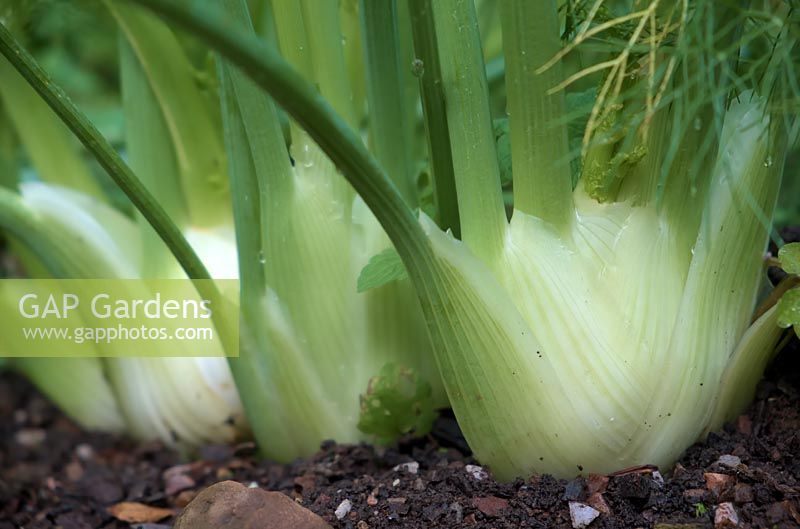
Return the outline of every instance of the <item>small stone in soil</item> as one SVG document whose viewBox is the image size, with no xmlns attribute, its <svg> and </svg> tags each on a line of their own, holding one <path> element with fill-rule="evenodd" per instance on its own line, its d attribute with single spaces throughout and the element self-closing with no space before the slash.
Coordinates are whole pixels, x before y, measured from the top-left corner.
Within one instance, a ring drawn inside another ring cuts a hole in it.
<svg viewBox="0 0 800 529">
<path fill-rule="evenodd" d="M 419 469 L 419 463 L 415 461 L 410 462 L 402 463 L 393 467 L 393 471 L 397 472 L 404 471 L 408 472 L 412 474 L 417 474 Z"/>
<path fill-rule="evenodd" d="M 473 507 L 474 507 L 487 516 L 496 517 L 509 507 L 509 503 L 507 500 L 493 496 L 489 496 L 485 497 L 481 497 L 473 498 L 472 503 Z"/>
<path fill-rule="evenodd" d="M 590 474 L 586 481 L 587 494 L 591 495 L 595 493 L 601 493 L 605 492 L 609 481 L 608 477 L 604 475 L 594 474 Z"/>
<path fill-rule="evenodd" d="M 715 473 L 705 473 L 704 477 L 706 484 L 706 488 L 717 498 L 722 498 L 732 490 L 736 482 L 736 478 L 727 474 Z"/>
<path fill-rule="evenodd" d="M 480 466 L 476 465 L 469 465 L 469 464 L 464 467 L 466 472 L 474 478 L 475 480 L 480 481 L 488 477 L 488 473 Z"/>
<path fill-rule="evenodd" d="M 610 508 L 601 493 L 593 493 L 587 498 L 586 503 L 603 514 L 607 515 L 611 513 Z"/>
<path fill-rule="evenodd" d="M 19 445 L 27 447 L 34 447 L 43 443 L 46 437 L 46 433 L 45 430 L 37 428 L 26 428 L 18 431 L 15 435 L 15 440 Z"/>
<path fill-rule="evenodd" d="M 739 523 L 738 515 L 732 503 L 728 502 L 720 503 L 715 511 L 714 522 L 715 529 L 731 529 L 737 527 Z"/>
<path fill-rule="evenodd" d="M 567 483 L 565 488 L 565 492 L 562 499 L 569 501 L 575 501 L 581 499 L 584 489 L 584 480 L 581 478 L 577 478 Z"/>
<path fill-rule="evenodd" d="M 727 454 L 723 454 L 725 455 L 721 455 L 717 461 L 717 463 L 721 466 L 729 468 L 735 468 L 741 464 L 741 458 L 737 457 L 738 456 Z"/>
<path fill-rule="evenodd" d="M 339 505 L 336 509 L 334 513 L 337 519 L 341 520 L 351 511 L 352 507 L 352 502 L 348 499 L 344 499 Z"/>
<path fill-rule="evenodd" d="M 587 527 L 600 515 L 600 511 L 588 505 L 577 502 L 569 502 L 569 511 L 573 529 L 582 529 Z"/>
</svg>

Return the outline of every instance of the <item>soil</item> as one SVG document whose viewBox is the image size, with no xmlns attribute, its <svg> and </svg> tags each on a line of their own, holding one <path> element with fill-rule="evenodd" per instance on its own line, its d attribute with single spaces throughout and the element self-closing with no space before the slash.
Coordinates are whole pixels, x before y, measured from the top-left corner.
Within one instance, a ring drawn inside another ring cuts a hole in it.
<svg viewBox="0 0 800 529">
<path fill-rule="evenodd" d="M 136 443 L 120 437 L 82 431 L 23 379 L 10 372 L 0 373 L 0 529 L 170 529 L 177 515 L 197 493 L 213 483 L 226 479 L 284 493 L 325 519 L 334 528 L 372 529 L 389 527 L 574 528 L 569 509 L 589 505 L 601 512 L 589 528 L 622 528 L 691 529 L 717 527 L 800 529 L 800 344 L 795 336 L 770 367 L 749 410 L 735 422 L 688 449 L 674 469 L 637 468 L 607 476 L 589 476 L 567 481 L 544 475 L 499 484 L 472 459 L 452 416 L 442 415 L 427 439 L 406 439 L 394 447 L 344 446 L 325 442 L 314 457 L 284 465 L 258 459 L 253 444 L 204 447 L 188 461 L 158 443 Z M 138 502 L 137 510 L 123 502 Z"/>
<path fill-rule="evenodd" d="M 361 529 L 390 527 L 571 528 L 570 502 L 586 503 L 607 511 L 590 524 L 592 528 L 681 527 L 688 529 L 714 526 L 715 507 L 730 501 L 742 527 L 800 529 L 800 348 L 796 340 L 784 350 L 759 387 L 757 400 L 740 420 L 692 447 L 662 481 L 647 467 L 607 477 L 595 476 L 568 481 L 542 476 L 500 484 L 474 466 L 452 417 L 440 418 L 433 433 L 424 440 L 407 440 L 392 448 L 324 444 L 314 457 L 285 466 L 257 459 L 253 445 L 203 447 L 188 463 L 158 443 L 135 443 L 119 437 L 84 432 L 64 416 L 23 379 L 11 373 L 0 374 L 0 529 L 124 529 L 168 529 L 175 518 L 132 524 L 115 519 L 108 509 L 123 502 L 137 502 L 178 512 L 205 486 L 227 479 L 285 493 L 324 518 L 332 527 Z M 340 521 L 334 513 L 346 499 L 353 507 Z"/>
</svg>

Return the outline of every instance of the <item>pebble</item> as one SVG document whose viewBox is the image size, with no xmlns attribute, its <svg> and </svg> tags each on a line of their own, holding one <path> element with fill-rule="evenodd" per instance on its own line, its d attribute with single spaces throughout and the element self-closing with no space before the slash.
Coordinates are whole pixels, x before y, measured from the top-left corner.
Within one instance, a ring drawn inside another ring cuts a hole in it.
<svg viewBox="0 0 800 529">
<path fill-rule="evenodd" d="M 472 505 L 482 513 L 491 517 L 496 517 L 509 507 L 509 504 L 507 500 L 494 496 L 487 496 L 485 497 L 477 497 L 472 499 Z"/>
<path fill-rule="evenodd" d="M 65 469 L 65 473 L 69 481 L 73 482 L 77 482 L 82 478 L 84 474 L 84 470 L 81 464 L 77 461 L 73 461 L 66 465 Z"/>
<path fill-rule="evenodd" d="M 454 514 L 456 523 L 462 523 L 463 519 L 463 508 L 460 503 L 454 502 L 450 505 L 450 509 Z"/>
<path fill-rule="evenodd" d="M 342 520 L 351 510 L 353 506 L 351 500 L 345 498 L 339 505 L 336 509 L 334 513 L 337 519 Z"/>
<path fill-rule="evenodd" d="M 653 471 L 651 476 L 652 476 L 653 481 L 656 485 L 659 488 L 661 488 L 665 485 L 665 481 L 662 474 L 657 470 Z"/>
<path fill-rule="evenodd" d="M 46 434 L 45 430 L 34 428 L 25 428 L 16 432 L 15 437 L 15 441 L 20 445 L 27 447 L 34 447 L 40 445 L 46 438 Z"/>
<path fill-rule="evenodd" d="M 724 467 L 731 468 L 735 468 L 741 464 L 741 459 L 734 455 L 726 454 L 719 457 L 717 461 L 718 464 Z"/>
<path fill-rule="evenodd" d="M 728 502 L 725 502 L 718 505 L 715 512 L 714 521 L 714 525 L 715 529 L 731 529 L 737 527 L 739 523 L 739 519 L 732 503 Z"/>
<path fill-rule="evenodd" d="M 467 473 L 472 476 L 475 480 L 480 481 L 484 479 L 488 478 L 488 474 L 481 466 L 475 465 L 466 465 L 464 468 Z"/>
<path fill-rule="evenodd" d="M 213 485 L 199 493 L 195 499 L 185 508 L 176 521 L 174 529 L 240 529 L 248 527 L 279 527 L 283 529 L 330 529 L 329 525 L 321 518 L 280 492 L 269 492 L 262 489 L 250 489 L 239 483 L 228 481 Z"/>
<path fill-rule="evenodd" d="M 408 472 L 412 474 L 417 474 L 419 469 L 419 463 L 415 461 L 410 462 L 402 463 L 393 467 L 393 471 L 398 472 L 403 470 Z"/>
<path fill-rule="evenodd" d="M 78 458 L 84 461 L 90 460 L 94 458 L 94 449 L 88 444 L 83 443 L 76 446 L 75 452 Z"/>
<path fill-rule="evenodd" d="M 736 482 L 736 478 L 727 474 L 715 473 L 705 473 L 704 477 L 707 489 L 718 498 L 719 498 L 732 490 Z"/>
<path fill-rule="evenodd" d="M 565 487 L 565 492 L 562 499 L 569 501 L 575 501 L 581 498 L 583 494 L 584 486 L 584 481 L 582 478 L 578 478 L 568 482 Z"/>
<path fill-rule="evenodd" d="M 610 514 L 611 510 L 601 493 L 593 493 L 587 498 L 586 503 L 593 508 L 606 515 Z"/>
<path fill-rule="evenodd" d="M 586 484 L 587 494 L 591 495 L 595 493 L 602 493 L 606 491 L 609 480 L 608 476 L 596 474 L 590 474 L 586 480 Z"/>
<path fill-rule="evenodd" d="M 600 511 L 588 505 L 577 502 L 569 502 L 569 511 L 573 529 L 582 529 L 589 526 L 600 514 Z"/>
<path fill-rule="evenodd" d="M 749 416 L 745 415 L 740 415 L 737 420 L 736 424 L 738 432 L 746 436 L 751 435 L 752 431 L 752 422 Z"/>
</svg>

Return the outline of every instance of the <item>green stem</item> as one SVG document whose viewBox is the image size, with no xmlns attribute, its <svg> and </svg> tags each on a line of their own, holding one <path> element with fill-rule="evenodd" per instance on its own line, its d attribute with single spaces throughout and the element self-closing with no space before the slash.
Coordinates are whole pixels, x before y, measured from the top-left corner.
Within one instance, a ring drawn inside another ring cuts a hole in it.
<svg viewBox="0 0 800 529">
<path fill-rule="evenodd" d="M 572 191 L 567 128 L 562 119 L 566 112 L 564 92 L 560 90 L 552 95 L 548 91 L 563 81 L 562 66 L 560 60 L 543 72 L 537 74 L 538 69 L 560 51 L 558 6 L 556 0 L 508 0 L 501 2 L 504 45 L 506 61 L 506 80 L 514 181 L 514 207 L 525 213 L 539 217 L 558 226 L 563 226 L 572 215 Z"/>
<path fill-rule="evenodd" d="M 460 238 L 461 234 L 458 204 L 447 114 L 441 75 L 441 69 L 433 10 L 432 0 L 408 0 L 416 58 L 421 61 L 423 72 L 420 78 L 420 88 L 431 168 L 439 226 L 444 230 L 450 229 L 456 238 Z"/>
<path fill-rule="evenodd" d="M 208 9 L 193 11 L 167 0 L 131 0 L 150 8 L 199 37 L 236 65 L 257 84 L 268 92 L 301 126 L 305 128 L 358 192 L 379 220 L 407 266 L 412 277 L 425 275 L 426 265 L 432 258 L 432 250 L 419 223 L 383 170 L 369 153 L 356 133 L 335 112 L 323 97 L 284 61 L 282 57 L 260 40 L 226 30 L 216 13 Z"/>
<path fill-rule="evenodd" d="M 302 3 L 295 0 L 273 0 L 273 7 L 277 35 L 281 53 L 306 81 L 315 84 L 320 93 L 330 101 L 332 97 L 339 97 L 338 104 L 352 109 L 352 102 L 341 101 L 341 94 L 347 85 L 346 81 L 327 79 L 320 81 L 318 75 L 330 51 L 323 48 L 333 45 L 320 35 L 312 39 L 311 32 L 326 31 L 325 27 L 311 27 L 306 18 Z M 291 120 L 291 154 L 294 161 L 302 166 L 309 166 L 317 163 L 319 157 L 317 145 L 296 121 Z M 349 215 L 348 211 L 353 198 L 351 189 L 343 179 L 332 173 L 326 185 L 331 186 L 335 195 L 345 207 L 345 216 Z M 334 45 L 341 47 L 340 39 Z M 335 62 L 335 58 L 327 58 Z M 341 78 L 341 73 L 336 75 Z"/>
<path fill-rule="evenodd" d="M 0 97 L 5 107 L 5 112 L 17 133 L 33 166 L 42 180 L 55 184 L 71 188 L 103 201 L 107 198 L 94 178 L 66 128 L 28 84 L 5 59 L 0 59 Z"/>
<path fill-rule="evenodd" d="M 442 81 L 444 90 L 463 239 L 475 254 L 487 263 L 492 262 L 500 250 L 507 224 L 503 204 L 500 179 L 482 50 L 473 0 L 437 0 L 433 5 L 441 63 Z"/>
<path fill-rule="evenodd" d="M 415 207 L 417 200 L 411 162 L 411 147 L 408 143 L 407 129 L 410 125 L 404 104 L 403 81 L 400 70 L 400 52 L 396 0 L 379 1 L 361 0 L 360 9 L 365 52 L 370 136 L 373 151 L 409 205 Z"/>
<path fill-rule="evenodd" d="M 357 127 L 356 113 L 348 77 L 344 74 L 347 70 L 345 62 L 342 41 L 342 34 L 339 21 L 339 3 L 334 1 L 300 0 L 305 24 L 307 38 L 311 49 L 311 55 L 315 76 L 315 80 L 321 92 L 350 127 Z"/>
<path fill-rule="evenodd" d="M 158 203 L 98 131 L 67 97 L 63 90 L 52 82 L 26 50 L 22 49 L 4 25 L 0 24 L 0 51 L 47 103 L 93 155 L 104 169 L 158 233 L 173 253 L 190 278 L 203 279 L 210 279 L 208 272 L 180 231 Z"/>
</svg>

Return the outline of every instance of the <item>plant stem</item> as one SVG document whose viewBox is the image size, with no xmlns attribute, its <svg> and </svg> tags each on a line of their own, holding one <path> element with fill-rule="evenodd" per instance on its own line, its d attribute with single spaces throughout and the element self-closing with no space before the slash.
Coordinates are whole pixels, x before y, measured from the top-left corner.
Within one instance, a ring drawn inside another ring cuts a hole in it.
<svg viewBox="0 0 800 529">
<path fill-rule="evenodd" d="M 461 234 L 458 204 L 447 114 L 441 75 L 441 69 L 433 10 L 432 0 L 408 0 L 416 56 L 422 63 L 423 72 L 420 78 L 420 88 L 426 131 L 431 170 L 438 216 L 438 225 L 444 230 L 450 229 L 456 238 L 460 238 Z"/>
<path fill-rule="evenodd" d="M 396 0 L 375 1 L 361 0 L 360 7 L 362 31 L 364 35 L 365 62 L 369 111 L 369 127 L 372 150 L 410 207 L 416 206 L 417 200 L 411 161 L 411 147 L 408 142 L 408 116 L 404 105 L 403 81 L 400 70 L 400 52 Z"/>
<path fill-rule="evenodd" d="M 505 0 L 501 2 L 504 46 L 506 60 L 506 85 L 512 153 L 514 207 L 525 213 L 539 217 L 557 226 L 563 226 L 571 218 L 572 204 L 572 193 L 567 126 L 560 120 L 565 114 L 565 98 L 563 90 L 549 95 L 549 90 L 563 81 L 561 60 L 537 75 L 537 70 L 560 51 L 558 7 L 556 0 Z"/>
<path fill-rule="evenodd" d="M 94 154 L 99 163 L 163 239 L 189 277 L 195 279 L 210 279 L 209 273 L 183 235 L 156 200 L 147 190 L 100 133 L 74 105 L 60 88 L 52 82 L 26 50 L 22 49 L 4 25 L 0 24 L 0 51 L 57 114 L 90 152 Z"/>
<path fill-rule="evenodd" d="M 284 61 L 282 57 L 260 40 L 226 30 L 216 17 L 216 13 L 209 10 L 195 12 L 181 5 L 164 0 L 131 0 L 136 3 L 146 6 L 186 29 L 209 44 L 235 64 L 257 84 L 272 95 L 274 99 L 308 131 L 361 196 L 379 220 L 404 261 L 412 277 L 422 278 L 430 264 L 432 251 L 425 235 L 417 220 L 383 170 L 369 153 L 358 136 L 331 107 L 323 97 Z"/>
<path fill-rule="evenodd" d="M 353 127 L 357 126 L 355 109 L 347 76 L 342 43 L 342 35 L 339 22 L 339 6 L 337 1 L 300 0 L 306 31 L 306 36 L 310 45 L 312 62 L 316 81 L 322 93 L 349 126 Z"/>
<path fill-rule="evenodd" d="M 0 97 L 3 101 L 7 117 L 18 135 L 33 166 L 42 180 L 74 189 L 103 201 L 107 199 L 82 158 L 69 132 L 37 94 L 11 65 L 4 59 L 0 59 Z"/>
<path fill-rule="evenodd" d="M 502 197 L 499 170 L 489 103 L 488 88 L 475 9 L 472 0 L 437 0 L 433 5 L 441 63 L 442 85 L 444 90 L 463 239 L 475 254 L 487 263 L 491 263 L 501 248 L 507 224 Z"/>
</svg>

